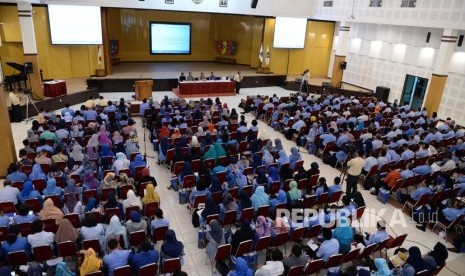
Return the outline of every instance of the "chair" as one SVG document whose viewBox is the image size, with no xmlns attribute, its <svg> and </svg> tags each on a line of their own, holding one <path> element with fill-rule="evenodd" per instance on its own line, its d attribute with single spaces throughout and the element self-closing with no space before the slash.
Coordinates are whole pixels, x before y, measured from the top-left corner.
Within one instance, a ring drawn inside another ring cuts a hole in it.
<svg viewBox="0 0 465 276">
<path fill-rule="evenodd" d="M 269 236 L 262 236 L 264 237 L 260 237 L 257 242 L 254 249 L 257 253 L 265 249 L 267 249 L 270 244 L 271 240 L 271 237 Z"/>
<path fill-rule="evenodd" d="M 341 254 L 335 254 L 337 255 L 332 255 L 325 264 L 325 268 L 329 268 L 339 266 L 342 264 L 344 256 Z"/>
<path fill-rule="evenodd" d="M 135 212 L 140 213 L 139 207 L 137 206 L 130 206 L 125 209 L 125 221 L 131 220 L 130 219 L 130 213 L 133 211 L 137 211 Z"/>
<path fill-rule="evenodd" d="M 124 185 L 119 188 L 119 194 L 121 199 L 127 199 L 127 192 L 132 189 L 133 189 L 133 186 L 131 185 Z"/>
<path fill-rule="evenodd" d="M 23 181 L 14 181 L 16 182 L 12 182 L 11 185 L 12 187 L 16 188 L 20 191 L 22 191 L 24 183 Z"/>
<path fill-rule="evenodd" d="M 9 201 L 7 202 L 0 202 L 0 211 L 4 214 L 16 213 L 16 210 L 13 202 Z"/>
<path fill-rule="evenodd" d="M 357 221 L 359 221 L 359 232 L 361 232 L 361 222 L 360 220 L 363 215 L 366 208 L 366 206 L 362 206 L 362 207 L 357 208 L 356 212 L 352 215 L 352 219 L 351 220 L 352 222 Z"/>
<path fill-rule="evenodd" d="M 316 259 L 318 260 L 314 260 L 306 264 L 306 265 L 304 268 L 303 274 L 301 275 L 311 275 L 317 273 L 321 270 L 322 267 L 324 262 L 320 259 Z"/>
<path fill-rule="evenodd" d="M 109 224 L 111 217 L 115 215 L 118 216 L 119 220 L 121 220 L 121 213 L 119 208 L 109 208 L 104 211 L 105 221 L 108 225 Z"/>
<path fill-rule="evenodd" d="M 126 265 L 114 269 L 113 274 L 115 276 L 125 276 L 132 275 L 132 269 L 130 265 Z"/>
<path fill-rule="evenodd" d="M 215 204 L 220 205 L 218 204 L 222 203 L 223 199 L 223 192 L 221 191 L 217 191 L 219 192 L 215 192 L 211 194 L 211 198 L 212 198 Z"/>
<path fill-rule="evenodd" d="M 53 258 L 53 252 L 51 247 L 49 246 L 38 246 L 40 247 L 35 247 L 32 249 L 34 257 L 34 261 L 39 262 L 44 262 L 52 258 Z"/>
<path fill-rule="evenodd" d="M 41 211 L 42 207 L 40 201 L 36 198 L 34 199 L 27 199 L 25 200 L 25 204 L 28 205 L 29 209 L 35 213 L 39 213 Z"/>
<path fill-rule="evenodd" d="M 173 258 L 171 259 L 166 259 L 162 266 L 161 273 L 163 274 L 167 274 L 174 273 L 180 270 L 181 268 L 181 262 L 179 258 Z M 125 276 L 127 276 L 126 274 Z"/>
<path fill-rule="evenodd" d="M 279 192 L 280 186 L 281 184 L 279 180 L 278 181 L 274 181 L 270 184 L 269 193 L 270 194 L 275 194 Z"/>
<path fill-rule="evenodd" d="M 345 254 L 342 263 L 344 263 L 351 262 L 355 260 L 359 257 L 360 251 L 359 247 L 354 249 L 352 249 L 349 253 Z"/>
<path fill-rule="evenodd" d="M 328 203 L 338 203 L 341 197 L 343 192 L 341 191 L 337 191 L 333 193 L 329 199 Z"/>
<path fill-rule="evenodd" d="M 22 223 L 18 224 L 20 232 L 22 237 L 26 237 L 30 234 L 32 233 L 32 223 L 30 222 L 24 222 L 26 223 Z"/>
<path fill-rule="evenodd" d="M 240 243 L 234 255 L 235 257 L 239 257 L 252 251 L 252 248 L 253 244 L 252 240 L 248 240 Z"/>
<path fill-rule="evenodd" d="M 407 236 L 407 234 L 403 234 L 403 235 L 398 236 L 395 238 L 390 239 L 390 242 L 387 243 L 386 248 L 387 249 L 391 249 L 402 246 L 402 245 L 405 240 Z"/>
<path fill-rule="evenodd" d="M 317 225 L 313 225 L 307 233 L 306 236 L 306 238 L 310 239 L 318 236 L 322 230 L 322 226 L 318 224 Z"/>
<path fill-rule="evenodd" d="M 198 195 L 194 197 L 193 208 L 195 209 L 199 207 L 197 206 L 201 203 L 205 203 L 206 201 L 206 195 Z"/>
<path fill-rule="evenodd" d="M 129 234 L 129 242 L 131 247 L 136 247 L 140 245 L 144 239 L 145 237 L 145 231 L 143 230 L 139 230 L 141 231 L 136 231 Z"/>
<path fill-rule="evenodd" d="M 451 229 L 453 229 L 462 221 L 465 216 L 465 214 L 463 214 L 458 216 L 451 222 L 443 222 L 437 221 L 433 227 L 432 231 L 434 231 L 437 226 L 439 226 L 445 233 L 445 239 L 447 243 L 447 231 Z"/>
<path fill-rule="evenodd" d="M 138 275 L 139 276 L 156 275 L 157 275 L 158 271 L 158 264 L 156 263 L 153 263 L 142 266 L 139 270 Z M 128 274 L 127 276 L 129 276 Z"/>
<path fill-rule="evenodd" d="M 59 196 L 55 195 L 49 195 L 51 196 L 47 196 L 44 198 L 44 202 L 48 199 L 50 198 L 53 202 L 54 206 L 61 209 L 61 204 L 62 204 Z"/>
<path fill-rule="evenodd" d="M 291 267 L 286 275 L 287 276 L 298 276 L 302 275 L 303 269 L 304 269 L 304 265 L 300 265 L 302 266 L 297 266 Z"/>
<path fill-rule="evenodd" d="M 83 201 L 83 205 L 86 205 L 88 200 L 88 199 L 92 197 L 98 201 L 99 197 L 98 198 L 98 193 L 96 189 L 89 189 L 91 190 L 86 190 L 82 193 Z"/>
<path fill-rule="evenodd" d="M 390 242 L 390 238 L 387 238 L 385 239 L 379 243 L 378 243 L 376 248 L 375 248 L 374 252 L 379 252 L 381 257 L 382 257 L 382 250 L 387 248 L 388 243 Z"/>
<path fill-rule="evenodd" d="M 101 252 L 101 250 L 100 243 L 98 239 L 92 239 L 90 240 L 84 240 L 82 243 L 82 245 L 83 249 L 87 250 L 87 249 L 91 248 L 97 253 Z"/>
<path fill-rule="evenodd" d="M 8 237 L 8 228 L 6 227 L 0 227 L 0 242 L 1 242 L 5 241 Z"/>
<path fill-rule="evenodd" d="M 211 221 L 216 220 L 216 221 L 220 221 L 220 217 L 219 214 L 211 214 L 213 215 L 208 215 L 206 219 L 205 225 L 209 225 Z"/>
<path fill-rule="evenodd" d="M 278 247 L 286 244 L 289 238 L 288 233 L 278 233 L 275 237 L 273 241 L 272 242 L 272 246 L 274 247 Z M 286 251 L 286 246 L 285 248 L 285 253 Z"/>
<path fill-rule="evenodd" d="M 11 266 L 14 268 L 21 265 L 25 265 L 30 261 L 28 256 L 26 252 L 24 251 L 16 251 L 14 252 L 10 252 L 8 255 L 8 261 L 9 261 Z"/>
<path fill-rule="evenodd" d="M 184 189 L 192 189 L 195 185 L 195 175 L 186 175 L 183 180 L 182 187 Z"/>
<path fill-rule="evenodd" d="M 183 161 L 179 161 L 175 163 L 173 171 L 173 173 L 176 177 L 178 175 L 182 172 L 184 165 L 185 162 Z"/>
<path fill-rule="evenodd" d="M 166 233 L 168 230 L 168 226 L 163 226 L 161 227 L 157 227 L 153 229 L 153 231 L 152 238 L 153 242 L 161 241 L 164 240 Z"/>
<path fill-rule="evenodd" d="M 77 249 L 76 245 L 74 241 L 66 241 L 58 244 L 58 251 L 60 256 L 63 257 L 75 257 L 77 254 Z"/>
<path fill-rule="evenodd" d="M 226 244 L 218 246 L 217 251 L 214 258 L 214 261 L 220 261 L 230 257 L 230 253 L 231 255 L 232 245 L 230 244 Z M 213 263 L 211 260 L 210 264 L 211 262 L 212 275 L 213 273 Z"/>
<path fill-rule="evenodd" d="M 311 175 L 309 179 L 309 181 L 307 187 L 307 191 L 311 190 L 312 188 L 316 186 L 319 178 L 319 174 L 314 174 L 316 175 Z"/>
<path fill-rule="evenodd" d="M 306 228 L 300 227 L 295 229 L 294 230 L 290 236 L 288 240 L 288 242 L 296 242 L 301 239 L 302 239 L 303 236 Z"/>
<path fill-rule="evenodd" d="M 56 224 L 56 220 L 54 219 L 44 219 L 42 221 L 44 225 L 44 231 L 49 232 L 56 233 L 58 229 L 58 225 Z"/>
<path fill-rule="evenodd" d="M 99 271 L 94 272 L 84 275 L 87 276 L 104 276 L 104 273 L 103 272 L 99 270 Z"/>
<path fill-rule="evenodd" d="M 267 217 L 269 217 L 269 213 L 270 213 L 269 209 L 269 205 L 263 205 L 265 206 L 260 206 L 257 211 L 256 217 L 262 216 Z"/>
<path fill-rule="evenodd" d="M 327 203 L 329 195 L 328 193 L 323 193 L 319 195 L 317 199 L 315 204 L 318 205 L 323 205 Z"/>
<path fill-rule="evenodd" d="M 153 202 L 145 204 L 144 209 L 144 216 L 149 218 L 155 216 L 155 214 L 159 206 L 158 202 Z"/>
<path fill-rule="evenodd" d="M 45 189 L 46 185 L 46 181 L 43 179 L 36 179 L 32 181 L 32 183 L 35 189 L 36 190 L 41 193 Z"/>
<path fill-rule="evenodd" d="M 412 211 L 428 203 L 430 198 L 430 195 L 428 194 L 424 194 L 415 202 L 408 201 L 403 205 L 402 210 L 403 211 L 405 207 L 407 207 L 411 209 Z"/>
<path fill-rule="evenodd" d="M 73 226 L 73 227 L 77 229 L 81 228 L 81 222 L 78 214 L 74 213 L 70 213 L 65 215 L 64 214 L 64 218 L 69 220 Z"/>
<path fill-rule="evenodd" d="M 254 211 L 253 207 L 249 207 L 251 208 L 247 208 L 243 209 L 241 215 L 240 220 L 241 222 L 245 220 L 251 221 L 252 220 L 254 215 Z"/>
<path fill-rule="evenodd" d="M 359 256 L 358 260 L 359 259 L 365 259 L 371 256 L 371 255 L 374 251 L 375 250 L 377 245 L 376 244 L 372 244 L 368 246 L 367 246 Z"/>
<path fill-rule="evenodd" d="M 222 224 L 224 228 L 225 225 L 226 226 L 231 225 L 236 223 L 237 213 L 235 210 L 231 210 L 231 211 L 226 212 L 224 216 Z"/>
<path fill-rule="evenodd" d="M 104 188 L 105 189 L 102 189 L 101 195 L 101 199 L 102 201 L 106 201 L 108 200 L 108 196 L 111 192 L 114 195 L 116 195 L 116 189 L 114 188 Z"/>
<path fill-rule="evenodd" d="M 303 202 L 303 208 L 305 209 L 309 209 L 313 207 L 316 203 L 316 199 L 317 200 L 315 195 L 308 195 L 310 196 L 305 196 Z"/>
</svg>

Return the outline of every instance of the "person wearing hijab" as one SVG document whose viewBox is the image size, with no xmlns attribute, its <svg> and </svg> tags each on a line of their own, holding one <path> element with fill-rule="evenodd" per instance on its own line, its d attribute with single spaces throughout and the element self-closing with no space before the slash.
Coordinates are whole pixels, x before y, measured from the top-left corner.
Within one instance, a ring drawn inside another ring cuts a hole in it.
<svg viewBox="0 0 465 276">
<path fill-rule="evenodd" d="M 93 147 L 86 147 L 85 152 L 86 157 L 92 160 L 97 160 L 99 155 L 98 155 L 95 148 Z"/>
<path fill-rule="evenodd" d="M 257 240 L 262 237 L 267 236 L 271 236 L 272 234 L 272 229 L 271 227 L 264 216 L 259 216 L 256 221 L 255 228 L 255 240 Z"/>
<path fill-rule="evenodd" d="M 75 273 L 70 271 L 70 270 L 65 262 L 60 262 L 56 267 L 54 276 L 73 276 L 77 275 Z"/>
<path fill-rule="evenodd" d="M 159 165 L 161 161 L 162 162 L 166 161 L 167 152 L 171 147 L 171 146 L 168 142 L 168 138 L 166 137 L 162 137 L 164 138 L 161 138 L 158 151 L 158 163 Z"/>
<path fill-rule="evenodd" d="M 273 163 L 274 163 L 274 158 L 268 150 L 264 150 L 263 153 L 262 161 L 264 165 L 268 166 Z"/>
<path fill-rule="evenodd" d="M 250 221 L 248 220 L 242 220 L 240 229 L 235 232 L 232 236 L 231 243 L 232 247 L 232 251 L 233 253 L 237 252 L 238 247 L 241 242 L 249 240 L 253 240 L 255 237 L 255 233 L 252 229 L 250 225 Z"/>
<path fill-rule="evenodd" d="M 415 275 L 408 273 L 413 269 L 415 274 L 416 273 L 417 273 L 426 269 L 427 269 L 427 265 L 425 261 L 422 259 L 421 252 L 419 248 L 415 246 L 413 246 L 409 248 L 408 253 L 409 251 L 408 257 L 404 266 L 401 272 L 405 275 Z"/>
<path fill-rule="evenodd" d="M 211 180 L 211 185 L 208 190 L 209 190 L 209 193 L 223 192 L 223 188 L 222 184 L 217 176 L 213 176 Z"/>
<path fill-rule="evenodd" d="M 120 211 L 122 217 L 125 217 L 125 214 L 123 206 L 117 199 L 114 193 L 109 193 L 108 196 L 107 201 L 104 205 L 104 210 L 111 208 L 118 208 Z"/>
<path fill-rule="evenodd" d="M 96 180 L 93 173 L 88 173 L 90 174 L 85 175 L 82 186 L 84 190 L 97 189 L 98 189 L 99 185 L 99 183 L 97 179 Z"/>
<path fill-rule="evenodd" d="M 136 169 L 138 167 L 146 167 L 147 164 L 146 163 L 144 160 L 143 156 L 141 154 L 137 154 L 135 157 L 134 161 L 130 163 L 129 167 L 130 171 L 132 177 L 135 177 Z"/>
<path fill-rule="evenodd" d="M 81 201 L 77 198 L 79 197 L 79 193 L 75 192 L 71 192 L 69 193 L 65 193 L 65 200 L 64 205 L 62 209 L 62 210 L 65 215 L 73 213 L 78 214 L 79 217 L 82 221 L 82 219 L 84 215 L 84 206 L 83 208 Z M 76 190 L 78 189 L 75 186 Z"/>
<path fill-rule="evenodd" d="M 236 215 L 237 215 L 238 209 L 238 207 L 231 194 L 228 193 L 224 195 L 223 201 L 220 205 L 220 220 L 223 221 L 224 217 L 225 214 L 230 211 L 236 211 Z"/>
<path fill-rule="evenodd" d="M 237 205 L 238 203 L 238 209 L 241 211 L 247 208 L 251 208 L 252 206 L 252 202 L 248 194 L 244 191 L 240 191 L 239 194 L 239 199 Z"/>
<path fill-rule="evenodd" d="M 115 170 L 117 176 L 119 176 L 119 171 L 122 170 L 129 169 L 130 162 L 127 158 L 125 154 L 121 152 L 117 152 L 119 153 L 116 153 L 116 159 L 113 164 L 113 166 Z"/>
<path fill-rule="evenodd" d="M 119 240 L 118 236 L 122 236 L 124 241 L 125 247 L 129 246 L 128 240 L 127 231 L 124 225 L 122 225 L 120 221 L 118 216 L 114 215 L 110 218 L 110 222 L 107 227 L 105 233 L 105 241 L 108 242 L 111 238 L 115 238 Z"/>
<path fill-rule="evenodd" d="M 112 141 L 114 145 L 116 145 L 120 144 L 124 142 L 124 137 L 121 135 L 119 131 L 115 131 L 113 132 Z"/>
<path fill-rule="evenodd" d="M 279 153 L 279 157 L 277 161 L 279 167 L 280 169 L 282 165 L 290 162 L 289 159 L 289 158 L 284 150 L 280 150 Z"/>
<path fill-rule="evenodd" d="M 204 161 L 208 159 L 213 159 L 215 162 L 216 163 L 217 158 L 216 147 L 214 146 L 210 146 L 209 150 L 205 153 L 203 159 Z"/>
<path fill-rule="evenodd" d="M 86 148 L 88 147 L 92 147 L 96 152 L 99 146 L 99 135 L 97 134 L 93 134 L 90 138 L 87 144 L 86 143 Z"/>
<path fill-rule="evenodd" d="M 295 167 L 297 162 L 301 160 L 302 160 L 301 154 L 300 153 L 297 148 L 298 147 L 292 147 L 291 150 L 291 155 L 289 156 L 290 168 L 292 170 L 294 170 Z"/>
<path fill-rule="evenodd" d="M 276 205 L 281 204 L 287 204 L 287 197 L 286 192 L 282 191 L 284 190 L 279 190 L 278 194 L 276 198 L 270 200 L 270 209 L 273 213 L 274 212 Z"/>
<path fill-rule="evenodd" d="M 142 199 L 141 201 L 144 206 L 149 203 L 157 202 L 160 206 L 160 197 L 156 191 L 155 190 L 155 186 L 154 188 L 153 184 L 148 184 L 146 187 L 145 191 L 145 195 Z"/>
<path fill-rule="evenodd" d="M 101 214 L 103 214 L 103 211 L 100 205 L 97 200 L 93 197 L 90 197 L 87 201 L 87 203 L 84 209 L 85 214 L 86 213 L 91 212 L 97 212 Z"/>
<path fill-rule="evenodd" d="M 316 175 L 320 173 L 319 166 L 317 162 L 312 162 L 310 166 L 310 168 L 307 172 L 307 173 L 309 177 L 313 175 Z"/>
<path fill-rule="evenodd" d="M 79 268 L 80 275 L 86 275 L 95 272 L 99 271 L 102 265 L 102 260 L 98 258 L 96 252 L 90 247 L 89 249 L 85 250 L 81 250 L 80 249 L 79 254 L 84 257 L 82 263 Z"/>
<path fill-rule="evenodd" d="M 27 181 L 23 184 L 23 188 L 21 192 L 19 193 L 18 198 L 19 202 L 24 203 L 28 199 L 38 199 L 41 204 L 43 203 L 43 199 L 40 193 L 36 190 L 35 190 L 33 185 L 31 181 Z"/>
<path fill-rule="evenodd" d="M 271 204 L 270 203 L 268 194 L 265 193 L 265 190 L 263 186 L 258 186 L 255 191 L 251 198 L 252 204 L 252 206 L 256 212 L 258 211 L 259 207 L 267 205 Z"/>
<path fill-rule="evenodd" d="M 52 178 L 47 181 L 47 184 L 45 188 L 42 193 L 43 193 L 44 196 L 48 196 L 55 195 L 60 197 L 61 198 L 63 194 L 63 190 L 59 187 L 56 186 L 56 182 L 55 178 Z"/>
<path fill-rule="evenodd" d="M 130 212 L 130 220 L 126 221 L 125 224 L 127 231 L 129 235 L 134 232 L 144 230 L 145 234 L 147 234 L 147 222 L 143 219 L 141 217 L 140 213 L 134 210 Z"/>
<path fill-rule="evenodd" d="M 178 182 L 182 187 L 185 176 L 192 175 L 194 175 L 194 171 L 191 169 L 191 165 L 190 162 L 185 162 L 183 168 L 183 169 L 178 176 Z"/>
<path fill-rule="evenodd" d="M 259 157 L 261 156 L 257 154 L 253 154 L 252 157 L 252 162 L 251 167 L 253 168 L 253 172 L 256 173 L 257 173 L 257 168 L 262 165 L 263 165 L 262 157 Z"/>
<path fill-rule="evenodd" d="M 111 149 L 111 145 L 109 144 L 102 144 L 102 151 L 99 152 L 99 154 L 100 158 L 105 157 L 114 157 L 114 154 L 112 150 Z"/>
<path fill-rule="evenodd" d="M 183 243 L 177 240 L 175 232 L 173 230 L 169 229 L 166 233 L 164 242 L 161 247 L 162 264 L 166 259 L 175 258 L 180 258 L 181 260 L 181 266 L 184 262 L 183 259 L 184 251 L 184 247 Z"/>
<path fill-rule="evenodd" d="M 216 142 L 218 143 L 215 143 L 216 158 L 225 157 L 226 157 L 226 152 L 221 144 L 221 143 Z"/>
<path fill-rule="evenodd" d="M 381 258 L 375 258 L 374 262 L 375 268 L 376 266 L 376 271 L 370 273 L 370 272 L 364 269 L 360 269 L 359 271 L 359 275 L 362 276 L 388 276 L 392 275 L 392 273 L 385 259 Z"/>
<path fill-rule="evenodd" d="M 139 207 L 139 210 L 142 210 L 142 204 L 140 198 L 141 197 L 136 196 L 133 190 L 131 188 L 127 193 L 127 197 L 122 203 L 125 210 L 126 210 L 126 208 L 135 206 Z"/>
<path fill-rule="evenodd" d="M 290 182 L 289 187 L 290 185 L 290 189 L 287 193 L 288 200 L 291 202 L 294 202 L 302 198 L 302 192 L 296 187 L 298 186 L 296 180 L 295 182 L 294 180 Z"/>
<path fill-rule="evenodd" d="M 179 129 L 177 127 L 176 129 L 175 127 L 174 132 L 171 136 L 172 141 L 173 140 L 181 138 L 182 134 L 181 134 Z"/>
<path fill-rule="evenodd" d="M 267 185 L 268 183 L 268 177 L 267 179 L 265 171 L 264 169 L 260 169 L 257 173 L 257 177 L 254 179 L 253 184 L 253 186 L 254 190 L 257 186 L 262 185 Z"/>
<path fill-rule="evenodd" d="M 275 145 L 274 149 L 275 153 L 276 151 L 278 152 L 284 149 L 282 145 L 282 142 L 280 138 L 276 138 L 274 141 Z"/>
<path fill-rule="evenodd" d="M 274 151 L 273 144 L 272 146 L 272 141 L 270 140 L 268 140 L 266 144 L 261 148 L 261 151 L 268 150 L 266 151 L 272 152 Z"/>
<path fill-rule="evenodd" d="M 76 241 L 79 235 L 79 233 L 77 229 L 75 229 L 69 220 L 65 218 L 66 219 L 62 219 L 60 223 L 54 239 L 57 244 L 67 241 Z"/>
<path fill-rule="evenodd" d="M 205 207 L 201 213 L 200 214 L 199 222 L 201 227 L 205 226 L 205 222 L 208 216 L 211 215 L 219 215 L 221 211 L 220 206 L 215 203 L 211 197 L 207 197 L 205 205 Z"/>
<path fill-rule="evenodd" d="M 448 251 L 445 245 L 440 242 L 437 242 L 433 249 L 433 251 L 429 252 L 423 259 L 426 263 L 429 271 L 431 271 L 435 269 L 439 266 L 444 266 L 448 257 Z"/>
<path fill-rule="evenodd" d="M 41 166 L 38 164 L 34 164 L 32 168 L 32 172 L 29 174 L 29 178 L 31 181 L 40 179 L 47 180 L 46 174 L 42 171 Z"/>
<path fill-rule="evenodd" d="M 130 135 L 130 139 L 126 140 L 125 144 L 124 145 L 125 149 L 125 153 L 128 159 L 129 158 L 130 158 L 132 153 L 140 152 L 139 151 L 138 144 L 134 141 L 138 138 L 131 138 L 131 136 Z M 132 135 L 134 135 L 134 133 L 129 134 Z"/>
<path fill-rule="evenodd" d="M 217 252 L 219 246 L 225 244 L 225 232 L 218 221 L 216 220 L 212 220 L 209 225 L 210 226 L 210 230 L 206 232 L 206 239 L 208 243 L 206 247 L 206 253 L 211 262 L 212 261 L 213 261 Z"/>
<path fill-rule="evenodd" d="M 351 249 L 351 243 L 353 239 L 354 233 L 348 220 L 346 217 L 340 217 L 337 226 L 333 231 L 333 238 L 335 238 L 339 243 L 339 253 L 343 254 L 347 254 Z"/>
<path fill-rule="evenodd" d="M 248 267 L 247 262 L 241 257 L 237 257 L 236 260 L 234 268 L 234 270 L 232 270 L 226 275 L 229 276 L 252 276 L 254 275 L 254 271 L 250 268 Z"/>
<path fill-rule="evenodd" d="M 77 162 L 82 162 L 84 159 L 84 155 L 82 147 L 80 144 L 76 143 L 72 148 L 72 150 L 70 153 L 70 162 L 73 164 Z"/>
<path fill-rule="evenodd" d="M 270 167 L 269 170 L 269 174 L 267 184 L 269 190 L 271 183 L 275 182 L 276 181 L 280 181 L 280 177 L 278 173 L 278 170 L 274 167 Z"/>
<path fill-rule="evenodd" d="M 163 125 L 161 128 L 159 136 L 159 139 L 168 138 L 170 133 L 170 132 L 167 126 Z"/>
<path fill-rule="evenodd" d="M 103 189 L 114 188 L 114 189 L 118 188 L 118 183 L 115 178 L 115 173 L 111 172 L 107 173 L 103 180 L 100 183 L 99 190 L 102 191 Z"/>
<path fill-rule="evenodd" d="M 72 138 L 83 137 L 84 134 L 82 130 L 80 130 L 79 125 L 74 125 L 71 127 L 70 136 Z"/>
<path fill-rule="evenodd" d="M 55 219 L 56 224 L 60 224 L 62 219 L 63 219 L 63 213 L 59 208 L 55 207 L 53 201 L 49 198 L 44 202 L 42 210 L 38 213 L 38 217 L 42 220 L 49 219 Z"/>
</svg>

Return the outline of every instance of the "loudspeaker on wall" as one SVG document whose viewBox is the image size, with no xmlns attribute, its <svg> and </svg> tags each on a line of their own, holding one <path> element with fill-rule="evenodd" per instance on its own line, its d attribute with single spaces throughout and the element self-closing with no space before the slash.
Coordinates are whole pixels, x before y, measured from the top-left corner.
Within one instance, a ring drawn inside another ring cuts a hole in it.
<svg viewBox="0 0 465 276">
<path fill-rule="evenodd" d="M 259 0 L 252 0 L 251 3 L 251 8 L 254 9 L 257 7 L 258 1 Z"/>
<path fill-rule="evenodd" d="M 32 74 L 33 72 L 33 67 L 32 62 L 28 62 L 24 63 L 24 73 L 27 74 Z"/>
<path fill-rule="evenodd" d="M 344 60 L 341 64 L 341 69 L 344 70 L 347 68 L 347 62 L 345 61 Z"/>
</svg>

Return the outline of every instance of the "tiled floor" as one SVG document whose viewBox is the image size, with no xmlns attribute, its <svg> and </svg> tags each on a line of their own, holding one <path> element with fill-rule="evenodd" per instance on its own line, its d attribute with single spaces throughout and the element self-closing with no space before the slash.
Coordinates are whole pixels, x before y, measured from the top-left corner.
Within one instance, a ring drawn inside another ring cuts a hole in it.
<svg viewBox="0 0 465 276">
<path fill-rule="evenodd" d="M 157 190 L 162 199 L 161 206 L 170 222 L 171 227 L 175 230 L 178 237 L 185 245 L 185 263 L 183 268 L 190 276 L 211 274 L 210 264 L 206 264 L 206 252 L 197 248 L 197 229 L 194 229 L 191 223 L 191 215 L 184 205 L 178 205 L 178 196 L 174 191 L 165 189 L 171 176 L 164 166 L 158 166 L 155 159 L 147 158 L 151 173 L 157 179 L 158 185 Z M 402 219 L 406 222 L 405 226 L 388 227 L 388 232 L 392 235 L 408 233 L 407 241 L 404 245 L 408 247 L 415 245 L 420 247 L 422 253 L 426 253 L 434 246 L 437 241 L 446 242 L 436 234 L 429 230 L 422 232 L 416 229 L 414 224 L 409 222 L 408 216 L 399 212 L 391 205 L 382 205 L 377 199 L 362 190 L 367 206 L 370 210 L 364 215 L 376 223 L 379 217 L 374 214 L 380 212 L 380 217 L 389 222 L 394 214 L 397 220 Z M 290 92 L 277 87 L 266 87 L 268 88 L 242 89 L 240 95 L 220 98 L 223 102 L 227 102 L 230 108 L 237 106 L 241 99 L 249 95 L 271 95 L 275 93 L 281 96 L 288 95 Z M 461 254 L 449 253 L 447 268 L 443 269 L 440 275 L 465 275 L 465 256 Z M 330 183 L 334 177 L 339 176 L 340 172 L 322 163 L 320 159 L 306 153 L 302 153 L 306 169 L 311 162 L 319 162 L 321 171 L 320 176 L 325 177 Z M 261 122 L 259 122 L 260 131 L 259 136 L 265 135 L 271 138 L 278 137 L 282 138 L 284 148 L 289 152 L 294 143 L 286 140 L 283 136 Z M 31 125 L 23 123 L 11 124 L 17 150 L 22 146 L 21 142 L 26 136 L 26 130 Z M 129 93 L 104 93 L 105 98 L 116 100 L 122 97 L 129 99 Z M 170 92 L 153 92 L 153 98 L 160 99 L 167 94 L 170 98 L 175 96 Z M 147 156 L 156 157 L 152 144 L 147 143 Z M 138 127 L 142 153 L 144 151 L 142 129 L 139 122 Z M 371 232 L 375 229 L 371 227 L 363 227 L 364 231 Z M 254 118 L 250 115 L 246 115 L 249 122 Z M 449 242 L 446 247 L 452 246 Z M 238 113 L 243 110 L 237 109 Z"/>
</svg>

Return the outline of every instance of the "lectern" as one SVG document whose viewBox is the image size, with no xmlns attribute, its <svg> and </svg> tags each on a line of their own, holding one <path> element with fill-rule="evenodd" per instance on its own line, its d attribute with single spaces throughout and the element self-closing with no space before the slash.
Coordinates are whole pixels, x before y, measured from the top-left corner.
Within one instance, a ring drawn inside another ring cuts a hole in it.
<svg viewBox="0 0 465 276">
<path fill-rule="evenodd" d="M 135 92 L 136 100 L 138 100 L 149 99 L 151 96 L 152 98 L 152 92 L 153 80 L 142 80 L 138 81 L 135 81 Z"/>
</svg>

